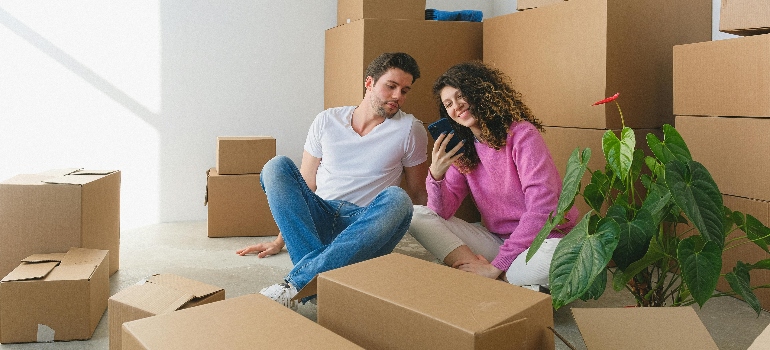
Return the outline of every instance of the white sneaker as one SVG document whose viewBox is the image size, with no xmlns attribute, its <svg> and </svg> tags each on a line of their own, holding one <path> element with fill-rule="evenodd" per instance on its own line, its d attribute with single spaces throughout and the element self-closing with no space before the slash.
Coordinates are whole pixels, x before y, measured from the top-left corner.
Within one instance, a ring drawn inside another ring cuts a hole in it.
<svg viewBox="0 0 770 350">
<path fill-rule="evenodd" d="M 292 310 L 296 311 L 298 307 L 298 302 L 291 299 L 299 293 L 296 288 L 287 283 L 278 283 L 262 289 L 259 293 L 266 296 L 275 301 L 291 309 Z"/>
</svg>

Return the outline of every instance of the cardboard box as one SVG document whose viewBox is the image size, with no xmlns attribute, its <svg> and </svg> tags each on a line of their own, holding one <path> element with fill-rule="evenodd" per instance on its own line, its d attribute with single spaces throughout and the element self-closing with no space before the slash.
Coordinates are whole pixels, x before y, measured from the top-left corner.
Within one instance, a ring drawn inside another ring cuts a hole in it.
<svg viewBox="0 0 770 350">
<path fill-rule="evenodd" d="M 617 108 L 613 103 L 597 106 L 591 106 L 595 102 L 619 92 L 626 126 L 634 128 L 659 128 L 666 123 L 672 124 L 672 45 L 712 40 L 712 0 L 680 1 L 658 0 L 582 0 L 563 2 L 539 8 L 491 18 L 484 21 L 483 60 L 497 67 L 510 76 L 514 88 L 522 94 L 523 100 L 544 125 L 601 129 L 620 129 L 621 121 Z"/>
<path fill-rule="evenodd" d="M 257 236 L 264 236 L 277 235 L 279 230 L 271 214 L 266 195 L 261 186 L 258 174 L 236 175 L 219 175 L 214 167 L 207 172 L 206 204 L 208 208 L 208 237 Z"/>
<path fill-rule="evenodd" d="M 171 274 L 157 274 L 143 280 L 137 284 L 122 290 L 109 298 L 108 304 L 109 326 L 109 350 L 117 350 L 121 349 L 123 323 L 135 320 L 223 300 L 225 299 L 225 289 Z"/>
<path fill-rule="evenodd" d="M 319 274 L 316 281 L 318 298 L 318 324 L 367 349 L 553 349 L 555 345 L 553 334 L 547 327 L 553 327 L 553 309 L 548 295 L 404 255 L 395 253 Z"/>
<path fill-rule="evenodd" d="M 266 162 L 276 156 L 276 141 L 273 137 L 267 136 L 253 136 L 251 137 L 217 137 L 217 157 L 216 162 L 217 172 L 222 175 L 256 174 L 260 173 Z"/>
<path fill-rule="evenodd" d="M 425 20 L 426 0 L 337 0 L 337 25 L 341 25 L 365 18 L 396 19 Z"/>
<path fill-rule="evenodd" d="M 769 117 L 770 117 L 770 34 L 675 46 L 673 50 L 674 69 L 673 74 L 674 115 Z"/>
<path fill-rule="evenodd" d="M 257 294 L 250 294 L 209 304 L 125 323 L 123 327 L 122 346 L 124 350 L 135 350 L 139 349 L 156 350 L 230 349 L 234 350 L 271 349 L 360 349 L 360 347 L 325 329 L 312 321 L 264 296 Z"/>
<path fill-rule="evenodd" d="M 523 10 L 532 9 L 545 6 L 562 2 L 568 0 L 518 0 L 517 5 L 517 10 L 521 11 Z"/>
<path fill-rule="evenodd" d="M 722 256 L 722 274 L 731 272 L 736 265 L 737 261 L 753 264 L 761 260 L 770 258 L 770 254 L 766 252 L 753 243 L 747 243 L 742 239 L 739 243 L 746 243 L 731 249 L 725 250 Z M 745 214 L 750 214 L 766 225 L 770 225 L 770 202 L 750 199 L 727 195 L 723 195 L 724 205 L 734 211 L 739 211 Z M 757 286 L 770 284 L 770 271 L 760 269 L 750 271 L 751 285 Z M 761 305 L 764 310 L 770 310 L 770 289 L 766 288 L 754 289 L 755 294 L 759 300 Z M 716 289 L 720 291 L 728 291 L 732 290 L 727 281 L 721 276 Z M 727 237 L 727 242 L 738 237 L 745 237 L 745 233 L 739 230 L 737 230 Z"/>
<path fill-rule="evenodd" d="M 719 31 L 739 35 L 753 35 L 765 33 L 770 33 L 770 2 L 763 0 L 721 0 Z"/>
<path fill-rule="evenodd" d="M 721 193 L 736 196 L 770 201 L 770 178 L 766 175 L 770 173 L 770 159 L 764 151 L 770 149 L 770 139 L 766 133 L 770 128 L 770 118 L 742 118 L 708 117 L 676 116 L 676 128 L 687 144 L 693 159 L 703 164 L 708 170 L 719 188 Z"/>
<path fill-rule="evenodd" d="M 768 326 L 754 341 L 748 349 L 749 350 L 765 350 L 770 348 L 770 326 Z"/>
<path fill-rule="evenodd" d="M 325 37 L 324 104 L 325 108 L 359 104 L 364 96 L 365 69 L 371 61 L 384 52 L 405 52 L 413 56 L 419 65 L 421 76 L 414 84 L 401 110 L 413 115 L 425 123 L 431 123 L 439 118 L 438 103 L 432 94 L 432 83 L 449 68 L 457 63 L 482 59 L 482 23 L 474 22 L 460 22 L 374 19 L 364 19 L 326 30 Z M 447 49 L 446 38 L 452 38 L 452 49 Z"/>
<path fill-rule="evenodd" d="M 542 135 L 562 179 L 565 175 L 568 161 L 573 151 L 578 147 L 581 152 L 586 148 L 591 148 L 591 158 L 588 164 L 588 169 L 582 179 L 581 189 L 584 189 L 586 185 L 590 183 L 591 179 L 590 171 L 605 170 L 606 163 L 602 148 L 602 138 L 607 129 L 589 129 L 554 127 L 545 127 L 545 131 Z M 636 147 L 644 150 L 647 154 L 651 153 L 647 145 L 646 138 L 647 134 L 652 133 L 662 140 L 662 133 L 661 129 L 636 129 L 634 132 L 636 139 Z M 575 198 L 575 206 L 579 211 L 581 217 L 591 209 L 585 202 L 581 196 Z M 613 130 L 616 135 L 620 135 L 620 130 Z"/>
<path fill-rule="evenodd" d="M 72 248 L 66 253 L 38 254 L 30 256 L 0 282 L 0 343 L 40 342 L 81 340 L 90 339 L 106 309 L 109 295 L 108 251 L 80 248 Z"/>
<path fill-rule="evenodd" d="M 121 172 L 116 170 L 94 171 L 71 169 L 59 169 L 31 175 L 18 175 L 0 183 L 0 266 L 0 275 L 4 276 L 16 267 L 21 259 L 36 253 L 51 253 L 64 252 L 73 247 L 110 250 L 109 273 L 113 274 L 119 267 L 120 213 L 120 192 Z"/>
<path fill-rule="evenodd" d="M 718 350 L 716 344 L 692 307 L 634 307 L 630 308 L 572 308 L 572 312 L 585 343 L 587 350 L 618 349 L 631 350 L 655 349 L 666 350 L 695 349 L 704 350 L 711 349 Z"/>
</svg>

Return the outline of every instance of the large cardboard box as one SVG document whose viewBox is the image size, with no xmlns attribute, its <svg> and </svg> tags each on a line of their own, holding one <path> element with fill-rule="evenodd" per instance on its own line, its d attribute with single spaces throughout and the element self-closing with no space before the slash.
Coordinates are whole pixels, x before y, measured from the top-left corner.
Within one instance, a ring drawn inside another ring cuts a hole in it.
<svg viewBox="0 0 770 350">
<path fill-rule="evenodd" d="M 109 273 L 113 274 L 119 267 L 120 213 L 120 189 L 121 175 L 120 171 L 93 171 L 73 169 L 58 169 L 38 174 L 18 175 L 0 183 L 0 256 L 0 275 L 4 276 L 16 267 L 21 259 L 33 254 L 65 252 L 72 247 L 77 247 L 110 250 Z"/>
<path fill-rule="evenodd" d="M 754 341 L 748 349 L 749 350 L 765 350 L 770 348 L 770 326 L 768 326 Z"/>
<path fill-rule="evenodd" d="M 521 11 L 524 10 L 536 8 L 545 6 L 562 2 L 567 0 L 518 0 L 517 5 L 517 10 Z"/>
<path fill-rule="evenodd" d="M 770 128 L 770 118 L 739 118 L 676 116 L 676 128 L 686 142 L 694 160 L 703 164 L 708 170 L 719 188 L 721 193 L 736 196 L 770 201 L 770 159 L 767 155 L 767 151 L 770 147 L 770 138 L 767 133 Z"/>
<path fill-rule="evenodd" d="M 673 48 L 674 71 L 673 76 L 674 115 L 722 116 L 770 117 L 770 34 L 737 38 L 677 46 Z"/>
<path fill-rule="evenodd" d="M 482 59 L 482 23 L 472 22 L 461 22 L 375 19 L 365 19 L 328 29 L 325 35 L 324 108 L 359 104 L 364 96 L 364 76 L 366 68 L 373 59 L 385 52 L 405 52 L 413 56 L 419 65 L 421 76 L 413 85 L 401 110 L 413 115 L 425 123 L 430 123 L 438 119 L 438 101 L 432 96 L 432 83 L 449 68 L 457 63 Z M 451 49 L 447 48 L 446 38 L 451 38 Z"/>
<path fill-rule="evenodd" d="M 208 208 L 208 237 L 257 236 L 264 236 L 277 235 L 279 231 L 270 211 L 267 199 L 260 183 L 259 174 L 235 175 L 219 175 L 214 167 L 207 172 L 206 204 Z"/>
<path fill-rule="evenodd" d="M 348 23 L 364 18 L 397 19 L 425 20 L 426 0 L 337 0 L 337 25 Z"/>
<path fill-rule="evenodd" d="M 606 163 L 602 148 L 602 138 L 607 129 L 590 129 L 555 127 L 545 127 L 545 131 L 542 135 L 562 179 L 566 173 L 566 169 L 569 158 L 575 149 L 579 148 L 581 153 L 586 148 L 591 148 L 591 157 L 588 164 L 588 171 L 583 175 L 581 189 L 591 182 L 591 177 L 590 171 L 600 170 L 604 172 Z M 647 134 L 652 133 L 662 140 L 662 134 L 661 129 L 637 129 L 633 131 L 636 138 L 636 148 L 642 149 L 649 154 L 650 152 L 646 142 L 646 138 Z M 575 198 L 575 207 L 577 207 L 580 213 L 580 218 L 591 209 L 585 202 L 581 196 Z M 616 135 L 620 135 L 620 130 L 613 130 Z"/>
<path fill-rule="evenodd" d="M 739 242 L 746 243 L 724 251 L 722 258 L 723 262 L 721 274 L 724 274 L 732 271 L 738 261 L 752 264 L 765 259 L 769 259 L 770 255 L 753 243 L 748 243 L 744 240 Z M 765 225 L 770 227 L 770 202 L 750 199 L 727 195 L 723 195 L 724 205 L 732 210 L 752 215 Z M 758 286 L 770 284 L 770 271 L 762 269 L 750 271 L 751 286 Z M 764 310 L 770 310 L 770 289 L 766 288 L 754 289 L 755 294 L 759 300 L 761 305 Z M 721 276 L 716 289 L 720 291 L 728 291 L 732 290 L 727 281 Z M 745 237 L 745 233 L 739 230 L 737 230 L 727 237 L 727 241 L 740 237 Z"/>
<path fill-rule="evenodd" d="M 128 322 L 123 325 L 122 348 L 126 350 L 192 350 L 227 349 L 231 350 L 274 349 L 359 349 L 361 348 L 301 315 L 264 296 L 257 294 L 250 294 L 179 311 Z"/>
<path fill-rule="evenodd" d="M 553 313 L 550 296 L 545 294 L 404 255 L 395 253 L 319 274 L 316 281 L 318 300 L 318 324 L 367 349 L 553 349 L 555 345 L 553 334 L 547 327 L 553 327 Z"/>
<path fill-rule="evenodd" d="M 0 343 L 41 342 L 90 339 L 106 309 L 109 295 L 108 251 L 80 248 L 72 248 L 66 253 L 38 254 L 27 257 L 23 262 L 0 282 Z"/>
<path fill-rule="evenodd" d="M 718 349 L 716 344 L 692 307 L 639 307 L 635 308 L 573 308 L 572 312 L 587 349 L 592 350 L 614 350 L 618 349 L 631 350 L 644 350 L 648 349 L 667 350 L 696 349 L 701 350 Z"/>
<path fill-rule="evenodd" d="M 770 3 L 766 0 L 721 0 L 719 31 L 740 35 L 754 35 L 764 33 L 770 33 Z"/>
<path fill-rule="evenodd" d="M 255 174 L 260 173 L 266 162 L 276 156 L 276 142 L 275 138 L 268 136 L 248 136 L 246 137 L 217 137 L 217 152 L 216 167 L 219 174 L 224 175 Z"/>
<path fill-rule="evenodd" d="M 108 304 L 109 326 L 109 350 L 121 350 L 122 336 L 122 327 L 123 323 L 135 320 L 223 300 L 225 299 L 225 290 L 221 288 L 201 282 L 170 274 L 158 274 L 145 279 L 134 285 L 122 290 L 109 298 Z"/>
<path fill-rule="evenodd" d="M 622 125 L 617 108 L 613 103 L 599 106 L 590 106 L 595 102 L 619 91 L 626 126 L 637 128 L 659 128 L 666 123 L 672 124 L 672 45 L 712 40 L 711 0 L 676 1 L 664 0 L 575 0 L 491 18 L 484 21 L 483 60 L 499 68 L 511 77 L 514 88 L 523 94 L 523 100 L 544 125 L 601 129 L 618 129 Z"/>
</svg>

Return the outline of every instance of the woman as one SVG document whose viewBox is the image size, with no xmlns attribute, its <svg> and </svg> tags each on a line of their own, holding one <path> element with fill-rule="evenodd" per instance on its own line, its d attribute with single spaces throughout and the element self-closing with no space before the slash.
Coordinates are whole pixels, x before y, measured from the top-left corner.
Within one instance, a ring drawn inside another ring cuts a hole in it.
<svg viewBox="0 0 770 350">
<path fill-rule="evenodd" d="M 506 76 L 499 70 L 479 62 L 457 64 L 437 79 L 433 87 L 434 95 L 438 98 L 441 117 L 450 119 L 456 132 L 439 136 L 434 142 L 430 170 L 426 180 L 428 195 L 428 206 L 416 206 L 409 232 L 430 252 L 449 266 L 495 279 L 500 278 L 516 285 L 533 287 L 547 286 L 551 258 L 558 242 L 574 225 L 578 214 L 574 208 L 566 215 L 567 221 L 552 231 L 529 263 L 525 262 L 527 250 L 557 204 L 561 188 L 561 179 L 541 135 L 542 126 L 521 100 L 520 94 L 511 87 Z M 469 223 L 453 216 L 463 200 L 470 193 L 481 215 L 483 225 Z M 463 141 L 451 150 L 446 150 L 449 140 L 458 137 Z M 462 153 L 455 153 L 466 144 Z"/>
</svg>

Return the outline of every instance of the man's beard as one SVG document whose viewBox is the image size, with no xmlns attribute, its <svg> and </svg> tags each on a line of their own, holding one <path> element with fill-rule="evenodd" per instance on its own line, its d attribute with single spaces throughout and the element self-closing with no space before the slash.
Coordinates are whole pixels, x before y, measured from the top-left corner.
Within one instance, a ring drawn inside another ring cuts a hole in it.
<svg viewBox="0 0 770 350">
<path fill-rule="evenodd" d="M 385 101 L 379 99 L 375 99 L 373 102 L 374 108 L 375 113 L 380 116 L 384 117 L 388 119 L 392 118 L 400 109 L 401 108 L 396 108 L 396 110 L 392 113 L 388 114 L 387 110 L 385 106 Z"/>
</svg>

